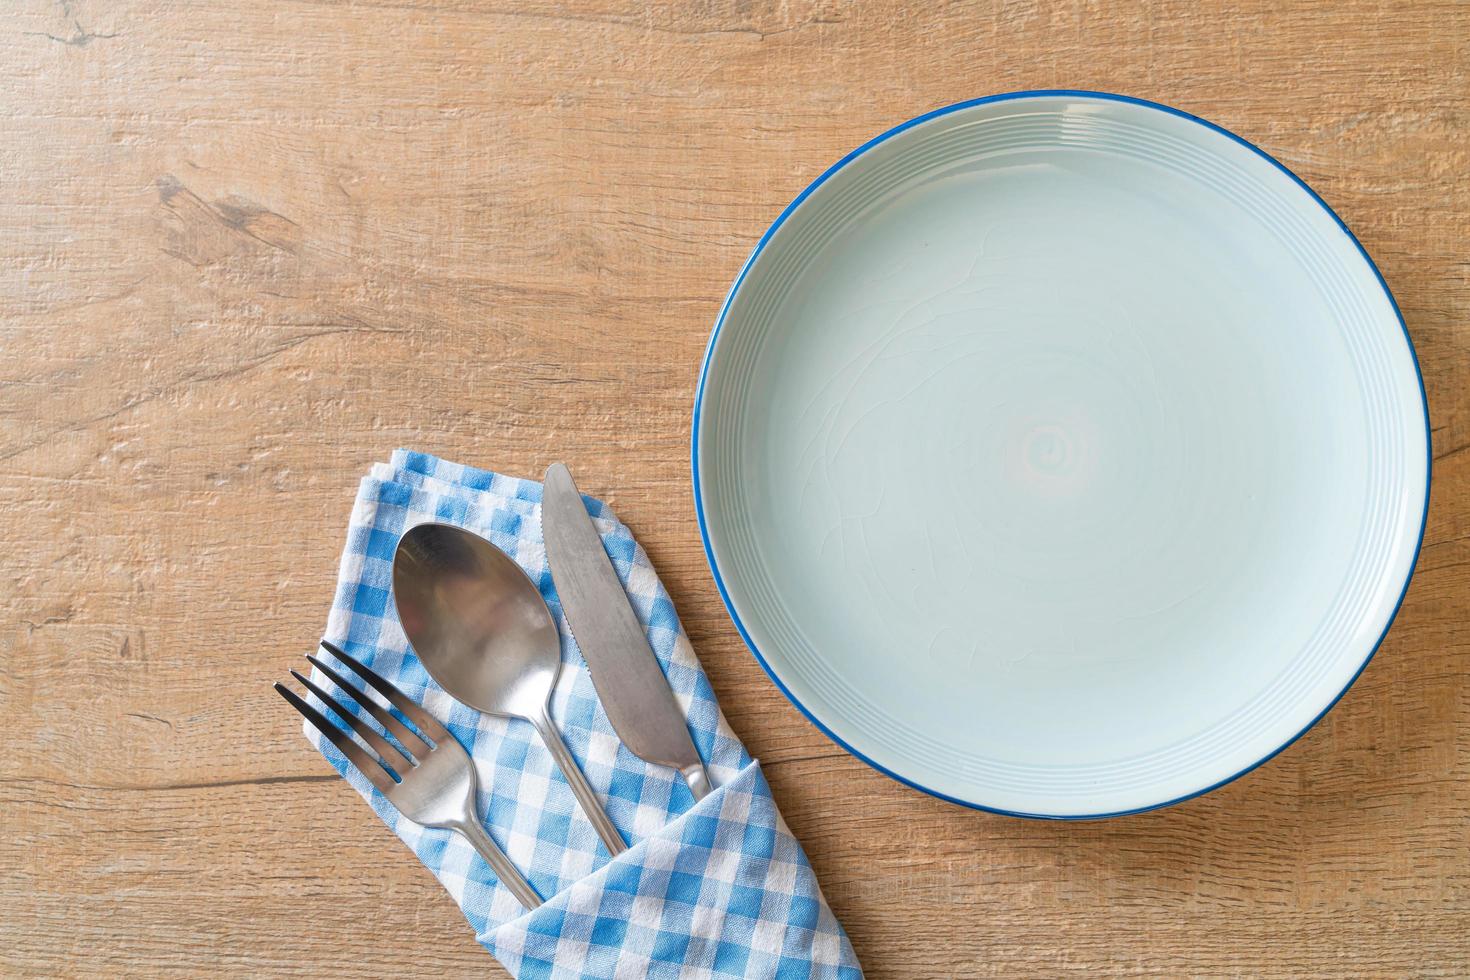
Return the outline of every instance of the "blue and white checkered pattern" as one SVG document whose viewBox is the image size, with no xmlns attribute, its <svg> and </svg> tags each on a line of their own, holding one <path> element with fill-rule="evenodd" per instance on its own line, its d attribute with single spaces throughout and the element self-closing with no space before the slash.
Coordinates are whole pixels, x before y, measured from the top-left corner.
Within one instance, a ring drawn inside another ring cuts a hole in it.
<svg viewBox="0 0 1470 980">
<path fill-rule="evenodd" d="M 825 901 L 805 855 L 779 815 L 760 769 L 731 731 L 648 557 L 603 503 L 584 499 L 687 719 L 716 789 L 697 804 L 675 771 L 645 763 L 621 745 L 603 712 L 562 612 L 544 552 L 540 523 L 541 485 L 400 450 L 362 481 L 353 511 L 326 636 L 380 672 L 442 721 L 474 758 L 481 782 L 480 813 L 487 830 L 547 902 L 527 914 L 462 837 L 409 822 L 308 725 L 305 734 L 448 889 L 487 948 L 516 976 L 526 978 L 862 977 L 850 943 Z M 530 724 L 482 714 L 453 700 L 430 679 L 407 643 L 390 596 L 391 562 L 398 538 L 409 526 L 431 520 L 457 524 L 484 536 L 515 559 L 538 585 L 561 631 L 563 666 L 551 707 L 569 748 L 631 847 L 611 861 Z"/>
</svg>

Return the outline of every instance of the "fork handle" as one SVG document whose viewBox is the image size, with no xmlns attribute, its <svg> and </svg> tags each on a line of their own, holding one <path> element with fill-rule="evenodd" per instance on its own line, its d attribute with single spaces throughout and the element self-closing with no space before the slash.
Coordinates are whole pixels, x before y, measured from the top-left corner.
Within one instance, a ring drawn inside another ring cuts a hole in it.
<svg viewBox="0 0 1470 980">
<path fill-rule="evenodd" d="M 452 829 L 464 836 L 474 849 L 490 866 L 499 880 L 529 912 L 542 904 L 542 900 L 477 820 L 471 820 L 451 825 Z"/>
<path fill-rule="evenodd" d="M 544 709 L 539 716 L 531 719 L 570 787 L 577 801 L 593 826 L 611 856 L 616 856 L 627 849 L 626 843 L 606 813 L 601 803 L 565 744 L 550 714 L 549 707 Z"/>
</svg>

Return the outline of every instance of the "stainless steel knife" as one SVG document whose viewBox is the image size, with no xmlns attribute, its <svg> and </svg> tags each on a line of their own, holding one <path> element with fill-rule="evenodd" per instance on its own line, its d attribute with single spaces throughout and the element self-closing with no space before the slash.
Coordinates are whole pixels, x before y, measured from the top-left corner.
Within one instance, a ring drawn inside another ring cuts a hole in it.
<svg viewBox="0 0 1470 980">
<path fill-rule="evenodd" d="M 643 760 L 679 770 L 697 801 L 711 790 L 709 777 L 691 737 L 683 715 L 566 466 L 556 462 L 545 473 L 541 518 L 545 547 L 558 596 L 606 714 L 622 742 Z"/>
</svg>

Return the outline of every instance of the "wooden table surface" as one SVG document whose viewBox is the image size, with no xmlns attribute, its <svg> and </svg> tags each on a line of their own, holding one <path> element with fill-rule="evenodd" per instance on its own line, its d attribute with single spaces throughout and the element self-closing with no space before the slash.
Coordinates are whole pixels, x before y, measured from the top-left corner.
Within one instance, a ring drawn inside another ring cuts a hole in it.
<svg viewBox="0 0 1470 980">
<path fill-rule="evenodd" d="M 532 476 L 560 457 L 635 530 L 658 566 L 733 725 L 758 757 L 871 977 L 1160 974 L 1463 976 L 1470 972 L 1470 269 L 1470 5 L 1452 0 L 1117 4 L 1016 0 L 987 6 L 602 0 L 251 0 L 247 3 L 22 0 L 0 23 L 0 815 L 0 972 L 8 974 L 501 976 L 441 888 L 312 750 L 270 689 L 322 631 L 355 481 L 399 445 Z M 1218 792 L 1162 812 L 1098 823 L 1046 824 L 971 812 L 903 788 L 841 752 L 786 703 L 741 645 L 706 570 L 691 503 L 687 449 L 695 374 L 722 295 L 762 230 L 807 182 L 849 148 L 921 111 L 982 94 L 1046 86 L 1111 90 L 1175 104 L 1253 140 L 1308 180 L 1357 232 L 1396 294 L 1422 362 L 1433 417 L 1434 491 L 1423 557 L 1397 622 L 1372 665 L 1331 716 L 1273 763 Z"/>
</svg>

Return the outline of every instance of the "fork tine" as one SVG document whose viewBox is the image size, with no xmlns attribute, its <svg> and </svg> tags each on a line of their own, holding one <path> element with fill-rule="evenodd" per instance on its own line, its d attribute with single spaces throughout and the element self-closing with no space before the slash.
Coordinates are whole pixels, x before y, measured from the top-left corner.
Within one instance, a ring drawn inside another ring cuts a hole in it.
<svg viewBox="0 0 1470 980">
<path fill-rule="evenodd" d="M 350 713 L 332 696 L 304 675 L 294 669 L 289 672 L 345 722 L 354 732 L 374 749 L 386 768 L 394 771 L 400 778 L 413 768 L 413 760 L 403 751 L 395 747 L 375 730 Z"/>
<path fill-rule="evenodd" d="M 294 707 L 316 728 L 338 748 L 359 771 L 363 773 L 378 790 L 386 795 L 396 785 L 381 764 L 355 743 L 344 733 L 296 693 L 282 684 L 276 683 L 273 688 Z"/>
<path fill-rule="evenodd" d="M 389 682 L 333 644 L 323 639 L 320 645 L 380 693 L 432 740 L 437 742 L 451 737 L 446 729 L 426 711 L 407 697 Z"/>
<path fill-rule="evenodd" d="M 431 750 L 431 746 L 389 712 L 351 684 L 343 677 L 318 658 L 308 655 L 307 659 L 333 681 L 337 686 L 370 712 L 407 750 L 413 761 L 422 762 Z"/>
</svg>

